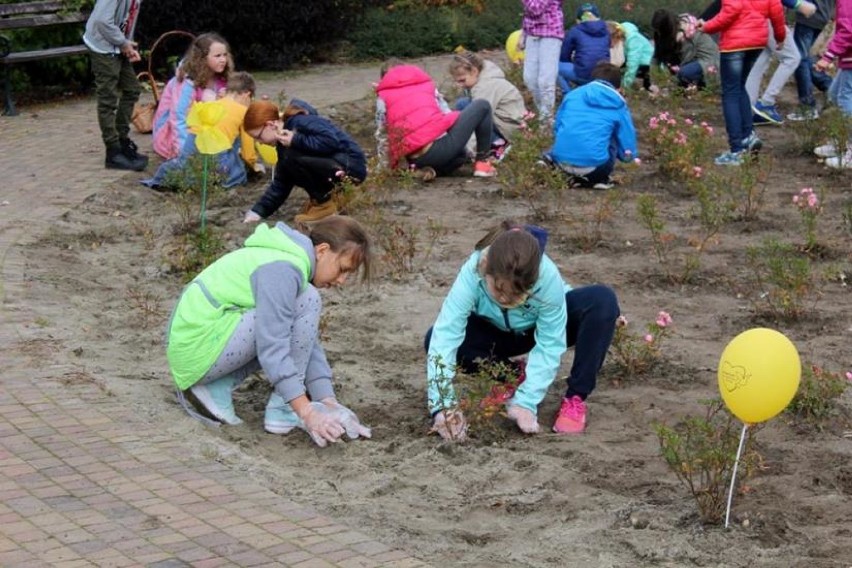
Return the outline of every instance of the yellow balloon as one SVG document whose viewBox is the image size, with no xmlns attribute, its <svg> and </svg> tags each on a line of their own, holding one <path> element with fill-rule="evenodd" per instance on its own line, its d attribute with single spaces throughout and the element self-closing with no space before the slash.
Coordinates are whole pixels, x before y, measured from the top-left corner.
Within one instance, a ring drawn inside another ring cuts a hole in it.
<svg viewBox="0 0 852 568">
<path fill-rule="evenodd" d="M 508 58 L 513 63 L 520 63 L 524 58 L 524 51 L 518 48 L 518 44 L 521 36 L 522 30 L 516 30 L 509 35 L 506 41 L 506 45 L 505 47 Z"/>
<path fill-rule="evenodd" d="M 718 384 L 721 395 L 728 409 L 744 423 L 753 424 L 769 420 L 785 409 L 797 392 L 801 374 L 801 364 L 796 347 L 786 336 L 777 331 L 766 328 L 753 328 L 738 335 L 726 346 L 720 358 L 718 370 Z"/>
</svg>

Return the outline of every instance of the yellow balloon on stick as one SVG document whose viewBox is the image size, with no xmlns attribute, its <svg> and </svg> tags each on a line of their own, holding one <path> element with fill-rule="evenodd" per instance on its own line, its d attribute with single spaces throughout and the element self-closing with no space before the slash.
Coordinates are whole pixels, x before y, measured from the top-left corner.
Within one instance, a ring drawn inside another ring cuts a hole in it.
<svg viewBox="0 0 852 568">
<path fill-rule="evenodd" d="M 517 64 L 524 60 L 524 51 L 520 49 L 518 45 L 522 34 L 522 30 L 516 30 L 509 35 L 506 41 L 505 49 L 508 57 L 511 62 Z"/>
<path fill-rule="evenodd" d="M 754 328 L 738 334 L 725 348 L 720 358 L 718 370 L 718 384 L 721 395 L 728 409 L 738 418 L 748 425 L 768 421 L 785 409 L 796 394 L 801 377 L 801 363 L 796 347 L 786 336 L 777 331 L 766 328 Z"/>
</svg>

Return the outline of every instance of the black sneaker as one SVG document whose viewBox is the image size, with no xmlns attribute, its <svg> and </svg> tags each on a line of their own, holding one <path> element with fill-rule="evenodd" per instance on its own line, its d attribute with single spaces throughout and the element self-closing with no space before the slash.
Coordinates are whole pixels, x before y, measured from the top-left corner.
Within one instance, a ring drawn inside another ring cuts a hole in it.
<svg viewBox="0 0 852 568">
<path fill-rule="evenodd" d="M 105 169 L 112 169 L 136 171 L 141 171 L 145 169 L 147 161 L 143 163 L 141 160 L 134 161 L 128 157 L 118 148 L 114 149 L 108 149 L 106 154 L 105 165 Z"/>
<path fill-rule="evenodd" d="M 142 169 L 148 165 L 148 156 L 138 153 L 138 146 L 129 138 L 120 141 L 121 148 L 121 152 L 133 162 L 138 162 L 143 163 Z"/>
</svg>

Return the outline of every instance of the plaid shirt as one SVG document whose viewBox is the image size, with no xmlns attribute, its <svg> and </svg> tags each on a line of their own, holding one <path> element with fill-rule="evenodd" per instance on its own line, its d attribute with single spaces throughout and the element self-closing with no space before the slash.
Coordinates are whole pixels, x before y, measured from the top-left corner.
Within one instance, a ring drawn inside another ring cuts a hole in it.
<svg viewBox="0 0 852 568">
<path fill-rule="evenodd" d="M 522 28 L 525 36 L 543 37 L 563 39 L 564 35 L 564 26 L 561 0 L 522 0 L 524 11 Z"/>
</svg>

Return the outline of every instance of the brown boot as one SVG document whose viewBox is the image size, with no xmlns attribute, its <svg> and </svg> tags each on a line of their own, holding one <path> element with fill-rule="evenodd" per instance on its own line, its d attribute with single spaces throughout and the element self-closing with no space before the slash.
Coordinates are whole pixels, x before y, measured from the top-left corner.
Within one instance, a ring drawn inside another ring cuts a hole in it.
<svg viewBox="0 0 852 568">
<path fill-rule="evenodd" d="M 334 200 L 329 200 L 321 204 L 311 201 L 309 207 L 302 213 L 295 215 L 295 222 L 302 224 L 314 222 L 324 218 L 328 216 L 337 214 L 338 210 Z"/>
</svg>

